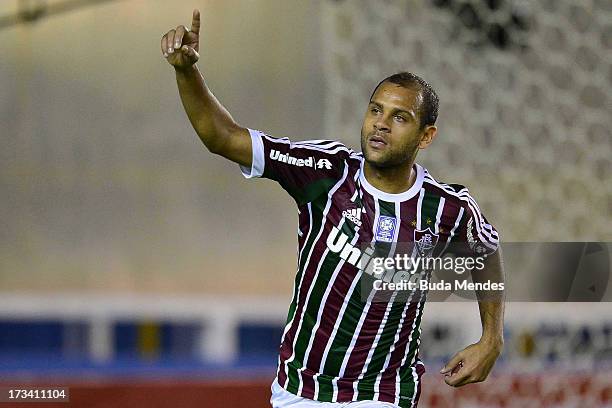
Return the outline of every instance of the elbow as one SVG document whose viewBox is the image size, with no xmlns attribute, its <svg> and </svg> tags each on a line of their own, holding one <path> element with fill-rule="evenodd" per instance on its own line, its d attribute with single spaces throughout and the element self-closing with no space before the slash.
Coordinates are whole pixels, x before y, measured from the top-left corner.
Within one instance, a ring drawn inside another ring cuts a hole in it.
<svg viewBox="0 0 612 408">
<path fill-rule="evenodd" d="M 219 155 L 223 155 L 224 150 L 225 151 L 223 142 L 218 140 L 213 140 L 215 141 L 204 142 L 205 145 L 208 151 L 211 153 Z"/>
<path fill-rule="evenodd" d="M 213 131 L 198 133 L 201 139 L 209 152 L 226 157 L 228 150 L 231 149 L 231 139 L 241 128 L 237 125 L 233 125 L 229 126 L 226 126 L 221 129 L 216 129 Z"/>
<path fill-rule="evenodd" d="M 204 129 L 195 127 L 196 132 L 199 138 L 204 145 L 208 151 L 214 154 L 220 154 L 223 150 L 223 141 L 221 137 L 215 132 L 208 129 Z"/>
</svg>

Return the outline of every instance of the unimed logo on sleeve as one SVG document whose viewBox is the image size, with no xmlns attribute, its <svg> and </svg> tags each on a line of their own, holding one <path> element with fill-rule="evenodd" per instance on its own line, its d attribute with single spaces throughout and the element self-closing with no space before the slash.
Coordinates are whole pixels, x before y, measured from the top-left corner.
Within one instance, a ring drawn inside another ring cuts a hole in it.
<svg viewBox="0 0 612 408">
<path fill-rule="evenodd" d="M 317 160 L 312 156 L 305 158 L 299 158 L 286 154 L 280 152 L 272 148 L 269 156 L 271 160 L 273 160 L 295 166 L 300 167 L 309 167 L 315 169 L 331 169 L 333 164 L 327 159 L 321 159 Z"/>
</svg>

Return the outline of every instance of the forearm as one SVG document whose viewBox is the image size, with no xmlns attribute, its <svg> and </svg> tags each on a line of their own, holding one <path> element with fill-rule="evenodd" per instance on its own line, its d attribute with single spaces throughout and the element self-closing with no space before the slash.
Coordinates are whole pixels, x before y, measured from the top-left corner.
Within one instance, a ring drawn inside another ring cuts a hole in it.
<svg viewBox="0 0 612 408">
<path fill-rule="evenodd" d="M 182 104 L 193 127 L 204 144 L 212 152 L 219 152 L 223 150 L 224 143 L 228 140 L 229 134 L 238 126 L 230 114 L 225 108 L 216 98 L 208 88 L 200 72 L 195 64 L 190 67 L 183 69 L 175 69 L 176 75 L 176 79 Z"/>
<path fill-rule="evenodd" d="M 503 348 L 503 330 L 504 296 L 503 291 L 486 292 L 482 291 L 477 292 L 479 308 L 482 325 L 482 338 L 476 343 L 470 345 L 453 356 L 440 372 L 445 375 L 444 380 L 447 384 L 456 387 L 483 381 L 487 378 Z M 481 270 L 472 271 L 472 278 L 475 283 L 483 283 L 487 281 L 499 284 L 504 283 L 501 249 L 499 247 L 497 252 L 487 257 L 484 263 L 485 267 Z"/>
<path fill-rule="evenodd" d="M 503 301 L 494 301 L 488 300 L 479 302 L 479 307 L 482 326 L 482 334 L 481 341 L 499 346 L 503 345 L 503 323 L 504 305 Z"/>
<path fill-rule="evenodd" d="M 482 291 L 477 293 L 479 302 L 478 302 L 482 327 L 482 336 L 481 340 L 499 346 L 503 345 L 504 294 L 504 290 L 492 291 Z M 504 284 L 504 279 L 503 264 L 501 252 L 501 247 L 496 252 L 485 259 L 485 268 L 478 273 L 472 273 L 473 282 L 484 282 L 488 281 L 499 284 Z"/>
</svg>

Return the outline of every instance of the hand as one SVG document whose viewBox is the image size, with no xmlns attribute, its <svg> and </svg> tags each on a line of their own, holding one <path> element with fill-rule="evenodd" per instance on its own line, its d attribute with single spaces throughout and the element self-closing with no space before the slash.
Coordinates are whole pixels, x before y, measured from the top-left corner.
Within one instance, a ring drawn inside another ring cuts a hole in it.
<svg viewBox="0 0 612 408">
<path fill-rule="evenodd" d="M 161 49 L 162 53 L 168 62 L 177 69 L 182 69 L 189 68 L 198 61 L 200 22 L 200 12 L 195 8 L 193 15 L 191 29 L 181 25 L 165 34 L 161 40 Z"/>
<path fill-rule="evenodd" d="M 444 379 L 447 384 L 451 386 L 458 387 L 471 383 L 481 382 L 485 380 L 494 366 L 496 360 L 501 353 L 502 347 L 501 342 L 491 342 L 482 340 L 477 343 L 470 345 L 463 350 L 455 354 L 447 364 L 442 369 L 440 373 L 445 375 Z"/>
</svg>

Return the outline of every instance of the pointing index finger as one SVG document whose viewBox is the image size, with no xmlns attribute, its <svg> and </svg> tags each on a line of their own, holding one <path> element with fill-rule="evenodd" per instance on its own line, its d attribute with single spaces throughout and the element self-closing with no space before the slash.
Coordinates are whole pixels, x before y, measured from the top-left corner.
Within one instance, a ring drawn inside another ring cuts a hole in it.
<svg viewBox="0 0 612 408">
<path fill-rule="evenodd" d="M 200 27 L 200 13 L 198 9 L 194 9 L 193 14 L 191 27 L 191 31 L 197 35 L 199 35 Z"/>
</svg>

